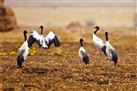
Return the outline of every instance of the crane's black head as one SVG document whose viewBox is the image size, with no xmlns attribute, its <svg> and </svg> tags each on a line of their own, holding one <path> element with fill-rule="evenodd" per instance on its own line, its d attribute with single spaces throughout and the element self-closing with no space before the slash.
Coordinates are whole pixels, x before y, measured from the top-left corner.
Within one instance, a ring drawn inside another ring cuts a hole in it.
<svg viewBox="0 0 137 91">
<path fill-rule="evenodd" d="M 100 30 L 98 29 L 101 27 L 97 26 L 95 28 L 96 30 Z"/>
<path fill-rule="evenodd" d="M 81 37 L 80 42 L 81 48 L 83 45 L 83 39 Z"/>
<path fill-rule="evenodd" d="M 43 31 L 43 26 L 42 25 L 40 27 Z"/>
<path fill-rule="evenodd" d="M 105 35 L 108 36 L 108 32 L 105 32 Z"/>
<path fill-rule="evenodd" d="M 80 40 L 81 44 L 83 41 L 82 37 Z"/>
<path fill-rule="evenodd" d="M 27 32 L 28 31 L 24 30 L 23 34 L 27 34 Z"/>
</svg>

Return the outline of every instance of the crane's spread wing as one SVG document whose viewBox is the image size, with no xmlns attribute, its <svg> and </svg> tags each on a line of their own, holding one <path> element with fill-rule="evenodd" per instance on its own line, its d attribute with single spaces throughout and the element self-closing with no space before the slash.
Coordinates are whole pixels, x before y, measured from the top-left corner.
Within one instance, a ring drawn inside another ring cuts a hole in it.
<svg viewBox="0 0 137 91">
<path fill-rule="evenodd" d="M 28 40 L 28 47 L 30 47 L 31 49 L 32 45 L 36 42 L 36 40 L 31 34 Z"/>
<path fill-rule="evenodd" d="M 50 45 L 54 44 L 56 46 L 54 47 L 59 47 L 60 46 L 60 42 L 58 38 L 54 33 L 50 31 L 46 37 L 45 40 L 47 41 L 45 41 L 49 48 L 50 46 Z"/>
</svg>

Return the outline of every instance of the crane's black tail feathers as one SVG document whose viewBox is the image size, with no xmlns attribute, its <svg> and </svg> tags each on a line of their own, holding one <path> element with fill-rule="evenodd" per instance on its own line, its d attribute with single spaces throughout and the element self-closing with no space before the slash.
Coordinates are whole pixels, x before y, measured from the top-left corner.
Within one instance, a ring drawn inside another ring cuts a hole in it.
<svg viewBox="0 0 137 91">
<path fill-rule="evenodd" d="M 85 54 L 83 54 L 83 60 L 84 64 L 87 64 L 85 65 L 89 64 L 89 57 Z"/>
<path fill-rule="evenodd" d="M 24 59 L 22 55 L 18 55 L 17 60 L 17 66 L 20 68 L 22 68 L 22 64 L 24 61 Z"/>
<path fill-rule="evenodd" d="M 105 55 L 107 55 L 106 52 L 106 46 L 103 46 L 101 49 Z"/>
<path fill-rule="evenodd" d="M 114 65 L 116 65 L 118 61 L 118 59 L 117 55 L 113 55 L 112 57 L 112 61 L 114 61 Z"/>
<path fill-rule="evenodd" d="M 117 53 L 113 51 L 111 51 L 112 56 L 112 60 L 114 63 L 114 65 L 116 65 L 118 61 Z"/>
<path fill-rule="evenodd" d="M 60 42 L 57 36 L 56 35 L 53 41 L 53 42 L 55 46 L 55 47 L 59 47 L 61 43 Z"/>
</svg>

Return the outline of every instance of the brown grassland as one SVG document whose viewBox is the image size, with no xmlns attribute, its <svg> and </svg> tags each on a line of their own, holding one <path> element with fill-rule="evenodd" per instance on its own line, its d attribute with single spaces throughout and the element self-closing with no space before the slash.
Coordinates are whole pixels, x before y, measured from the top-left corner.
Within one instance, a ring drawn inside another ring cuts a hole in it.
<svg viewBox="0 0 137 91">
<path fill-rule="evenodd" d="M 36 44 L 32 46 L 34 47 L 30 51 L 30 53 L 27 59 L 24 63 L 24 67 L 21 69 L 17 69 L 16 64 L 17 50 L 23 42 L 23 38 L 22 31 L 18 30 L 4 33 L 0 33 L 0 91 L 136 91 L 137 89 L 137 35 L 135 31 L 126 29 L 127 30 L 121 29 L 117 29 L 115 32 L 115 29 L 111 31 L 108 29 L 104 29 L 97 34 L 104 40 L 104 32 L 107 31 L 110 33 L 110 43 L 114 46 L 118 53 L 118 63 L 115 68 L 112 63 L 107 61 L 105 55 L 101 53 L 102 54 L 96 54 L 96 48 L 91 41 L 92 41 L 92 28 L 88 31 L 84 29 L 78 32 L 72 31 L 70 32 L 63 28 L 53 28 L 45 30 L 44 35 L 50 30 L 54 31 L 58 36 L 61 41 L 61 46 L 56 49 L 53 45 L 47 50 L 41 49 L 40 50 Z M 82 36 L 85 41 L 84 47 L 87 49 L 90 55 L 90 65 L 84 65 L 80 59 L 78 55 L 79 45 L 79 40 Z M 31 30 L 27 31 L 30 33 Z"/>
</svg>

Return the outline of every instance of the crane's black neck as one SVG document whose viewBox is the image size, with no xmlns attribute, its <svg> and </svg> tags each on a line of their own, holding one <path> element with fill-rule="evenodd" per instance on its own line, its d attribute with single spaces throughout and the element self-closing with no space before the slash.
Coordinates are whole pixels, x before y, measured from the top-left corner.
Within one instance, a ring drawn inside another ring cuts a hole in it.
<svg viewBox="0 0 137 91">
<path fill-rule="evenodd" d="M 80 39 L 80 46 L 83 47 L 83 39 Z"/>
<path fill-rule="evenodd" d="M 41 36 L 43 33 L 43 26 L 41 25 L 40 27 L 41 31 Z"/>
<path fill-rule="evenodd" d="M 96 34 L 96 33 L 99 29 L 100 28 L 96 28 L 96 31 L 95 29 L 94 34 Z"/>
<path fill-rule="evenodd" d="M 23 34 L 24 34 L 24 41 L 28 40 L 27 39 L 27 34 L 26 36 L 27 32 L 25 30 Z"/>
<path fill-rule="evenodd" d="M 43 28 L 41 28 L 41 36 L 43 33 Z"/>
<path fill-rule="evenodd" d="M 105 32 L 106 41 L 108 41 L 108 32 Z"/>
</svg>

